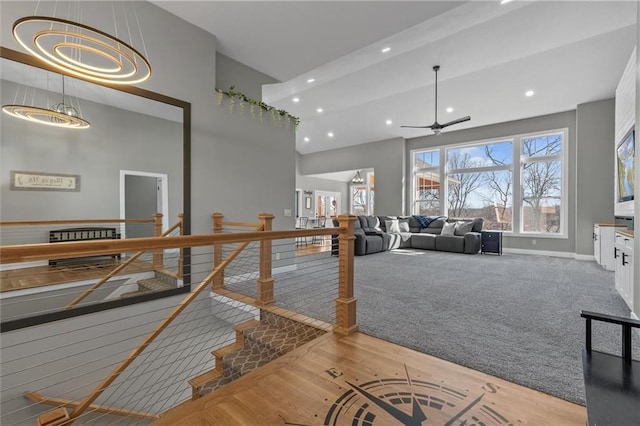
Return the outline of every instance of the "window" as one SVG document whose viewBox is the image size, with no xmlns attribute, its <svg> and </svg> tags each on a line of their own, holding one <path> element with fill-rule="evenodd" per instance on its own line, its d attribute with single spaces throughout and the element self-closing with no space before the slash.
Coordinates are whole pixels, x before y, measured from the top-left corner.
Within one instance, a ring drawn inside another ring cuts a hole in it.
<svg viewBox="0 0 640 426">
<path fill-rule="evenodd" d="M 497 140 L 461 144 L 453 146 L 412 151 L 413 172 L 411 194 L 412 214 L 445 215 L 449 217 L 483 217 L 485 229 L 493 229 L 511 232 L 516 235 L 566 236 L 566 214 L 565 185 L 563 178 L 566 174 L 566 129 L 536 134 L 519 135 Z"/>
<path fill-rule="evenodd" d="M 446 150 L 447 160 L 446 170 L 447 182 L 447 217 L 483 217 L 485 221 L 484 228 L 511 231 L 512 227 L 513 150 L 513 141 L 504 141 L 460 147 Z"/>
<path fill-rule="evenodd" d="M 558 134 L 522 138 L 522 144 L 521 161 L 522 165 L 521 176 L 522 181 L 521 228 L 522 232 L 548 233 L 557 234 L 561 232 L 562 182 L 562 168 L 563 134 Z"/>
<path fill-rule="evenodd" d="M 374 215 L 375 197 L 375 177 L 373 172 L 368 172 L 365 179 L 365 183 L 360 185 L 351 185 L 351 209 L 350 213 L 353 215 Z"/>
<path fill-rule="evenodd" d="M 414 175 L 413 184 L 414 192 L 413 196 L 414 204 L 413 210 L 415 214 L 424 215 L 439 215 L 440 207 L 440 183 L 439 160 L 439 150 L 427 151 L 417 152 L 413 158 L 413 165 Z"/>
</svg>

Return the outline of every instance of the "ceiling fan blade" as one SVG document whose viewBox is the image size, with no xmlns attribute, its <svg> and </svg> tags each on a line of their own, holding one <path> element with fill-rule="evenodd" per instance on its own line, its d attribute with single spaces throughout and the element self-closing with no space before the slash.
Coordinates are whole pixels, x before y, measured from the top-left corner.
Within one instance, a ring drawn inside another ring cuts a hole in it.
<svg viewBox="0 0 640 426">
<path fill-rule="evenodd" d="M 451 121 L 443 124 L 439 127 L 443 128 L 452 125 L 460 123 L 467 121 L 468 121 L 472 118 L 469 116 L 465 116 Z"/>
<path fill-rule="evenodd" d="M 399 127 L 404 128 L 420 128 L 427 129 L 433 127 L 431 126 L 411 126 L 403 125 Z"/>
</svg>

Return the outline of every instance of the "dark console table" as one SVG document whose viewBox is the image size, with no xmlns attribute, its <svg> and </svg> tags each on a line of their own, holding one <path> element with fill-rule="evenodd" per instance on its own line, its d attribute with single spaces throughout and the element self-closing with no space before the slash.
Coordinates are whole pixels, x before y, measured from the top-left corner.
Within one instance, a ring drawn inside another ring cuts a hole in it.
<svg viewBox="0 0 640 426">
<path fill-rule="evenodd" d="M 81 228 L 72 228 L 53 230 L 49 231 L 49 242 L 51 243 L 94 240 L 115 239 L 120 239 L 120 235 L 115 227 L 83 227 Z M 59 262 L 63 260 L 53 259 L 55 260 L 49 260 L 49 266 L 55 266 Z M 105 255 L 111 257 L 119 259 L 122 257 L 120 253 L 113 254 Z M 63 259 L 66 261 L 76 261 L 79 259 L 86 259 L 84 258 L 73 258 L 71 259 Z"/>
<path fill-rule="evenodd" d="M 591 426 L 612 425 L 618 426 L 633 425 L 640 425 L 640 361 L 632 359 L 632 328 L 640 328 L 640 321 L 633 319 L 591 312 L 582 311 L 581 315 L 586 321 L 586 340 L 582 355 L 587 415 L 587 424 Z M 592 349 L 592 337 L 591 333 L 592 321 L 599 321 L 620 325 L 622 329 L 621 355 L 606 353 Z"/>
<path fill-rule="evenodd" d="M 502 231 L 496 231 L 491 230 L 487 231 L 481 231 L 481 253 L 491 253 L 495 254 L 502 255 Z"/>
</svg>

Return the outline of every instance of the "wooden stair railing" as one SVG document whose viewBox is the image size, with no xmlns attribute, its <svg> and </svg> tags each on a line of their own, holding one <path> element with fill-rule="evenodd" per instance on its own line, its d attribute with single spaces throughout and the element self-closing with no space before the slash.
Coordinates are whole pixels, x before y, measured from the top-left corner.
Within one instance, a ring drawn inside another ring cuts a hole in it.
<svg viewBox="0 0 640 426">
<path fill-rule="evenodd" d="M 218 274 L 246 248 L 252 241 L 248 241 L 241 244 L 206 277 L 201 282 L 189 295 L 185 297 L 171 313 L 162 321 L 158 325 L 127 357 L 95 388 L 93 392 L 82 400 L 78 404 L 69 415 L 69 419 L 60 424 L 70 424 L 89 407 L 116 378 L 151 344 L 160 333 L 170 325 L 180 313 L 186 309 L 195 298 L 204 290 L 217 274 Z"/>
<path fill-rule="evenodd" d="M 119 251 L 137 251 L 142 250 L 186 248 L 201 246 L 214 246 L 229 243 L 242 243 L 228 257 L 217 264 L 205 279 L 186 297 L 156 327 L 109 375 L 102 380 L 92 393 L 77 403 L 73 402 L 75 407 L 71 413 L 61 406 L 40 416 L 37 423 L 48 426 L 72 424 L 103 392 L 206 287 L 218 277 L 230 263 L 252 242 L 261 241 L 260 279 L 258 283 L 260 291 L 255 302 L 267 305 L 272 302 L 273 281 L 271 277 L 271 242 L 276 239 L 291 239 L 324 235 L 338 234 L 339 250 L 338 271 L 338 296 L 336 300 L 336 322 L 333 329 L 334 333 L 348 335 L 357 331 L 356 314 L 356 303 L 353 286 L 353 254 L 354 238 L 353 226 L 356 216 L 339 215 L 339 227 L 296 230 L 272 231 L 271 226 L 272 215 L 263 212 L 259 217 L 261 221 L 258 232 L 222 233 L 214 235 L 193 235 L 168 238 L 139 238 L 122 240 L 77 242 L 53 245 L 49 244 L 31 244 L 16 246 L 4 246 L 0 252 L 0 264 L 46 259 L 53 255 L 59 258 L 69 258 L 79 256 L 97 255 Z"/>
<path fill-rule="evenodd" d="M 71 309 L 99 288 L 109 280 L 120 272 L 140 257 L 147 250 L 141 250 L 136 253 L 111 271 L 109 273 L 67 305 L 64 309 Z M 183 215 L 180 213 L 178 222 L 157 237 L 166 237 L 178 228 L 182 234 L 183 224 Z M 162 256 L 160 253 L 158 261 L 157 253 L 158 251 L 162 252 L 161 248 L 154 251 L 154 268 L 159 268 L 162 264 Z M 162 214 L 156 213 L 154 216 L 156 225 L 159 221 L 161 224 Z M 182 251 L 180 254 L 180 258 L 182 258 Z M 179 262 L 179 268 L 181 267 L 181 262 Z M 155 264 L 159 261 L 159 265 Z M 181 273 L 180 269 L 177 272 Z"/>
</svg>

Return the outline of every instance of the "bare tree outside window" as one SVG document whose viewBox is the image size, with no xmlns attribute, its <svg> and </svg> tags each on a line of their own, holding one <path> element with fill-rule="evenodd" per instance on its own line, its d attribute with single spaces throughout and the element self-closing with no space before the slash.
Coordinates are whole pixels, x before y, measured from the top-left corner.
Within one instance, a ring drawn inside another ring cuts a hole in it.
<svg viewBox="0 0 640 426">
<path fill-rule="evenodd" d="M 556 159 L 543 159 L 547 157 L 554 157 L 561 153 L 562 147 L 562 135 L 551 135 L 549 136 L 523 139 L 522 144 L 523 165 L 522 169 L 523 213 L 523 230 L 529 232 L 546 232 L 555 233 L 560 232 L 560 222 L 561 180 L 562 162 Z"/>
<path fill-rule="evenodd" d="M 477 173 L 471 173 L 456 172 L 448 174 L 448 208 L 450 217 L 463 217 L 465 210 L 470 207 L 470 194 L 480 187 L 482 183 L 481 175 Z M 473 160 L 469 153 L 456 150 L 448 152 L 447 159 L 447 165 L 449 170 L 457 170 L 474 168 L 479 166 L 478 162 Z"/>
</svg>

